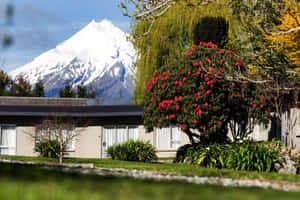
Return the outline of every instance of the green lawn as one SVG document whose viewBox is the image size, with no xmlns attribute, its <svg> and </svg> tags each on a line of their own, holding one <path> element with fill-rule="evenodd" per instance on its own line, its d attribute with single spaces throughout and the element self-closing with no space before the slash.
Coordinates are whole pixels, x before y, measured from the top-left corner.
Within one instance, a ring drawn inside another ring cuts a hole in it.
<svg viewBox="0 0 300 200">
<path fill-rule="evenodd" d="M 89 175 L 69 174 L 53 170 L 44 170 L 36 167 L 12 164 L 0 164 L 0 199 L 7 200 L 75 200 L 122 199 L 126 200 L 143 199 L 159 200 L 166 199 L 180 200 L 181 199 L 188 200 L 192 199 L 207 200 L 272 200 L 276 199 L 285 200 L 299 200 L 300 193 L 292 192 L 287 192 L 254 188 L 236 188 L 207 185 L 199 185 L 186 183 L 172 182 L 163 182 L 135 180 L 126 178 L 106 177 L 102 177 Z"/>
<path fill-rule="evenodd" d="M 114 168 L 118 168 L 133 169 L 153 171 L 174 173 L 179 174 L 184 174 L 202 176 L 211 176 L 232 178 L 251 179 L 270 180 L 285 181 L 300 182 L 300 175 L 290 175 L 274 173 L 248 172 L 250 171 L 238 171 L 226 169 L 221 169 L 223 170 L 205 168 L 193 165 L 168 163 L 153 163 L 133 162 L 119 161 L 108 159 L 97 159 L 69 158 L 64 160 L 67 163 L 94 163 L 96 167 Z M 56 159 L 33 157 L 7 156 L 0 156 L 0 158 L 4 158 L 20 160 L 33 161 L 38 161 L 57 162 Z"/>
</svg>

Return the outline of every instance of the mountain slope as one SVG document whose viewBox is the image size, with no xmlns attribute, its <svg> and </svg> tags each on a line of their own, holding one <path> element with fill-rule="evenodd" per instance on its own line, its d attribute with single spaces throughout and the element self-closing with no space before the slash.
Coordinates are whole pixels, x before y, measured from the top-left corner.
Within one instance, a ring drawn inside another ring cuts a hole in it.
<svg viewBox="0 0 300 200">
<path fill-rule="evenodd" d="M 42 79 L 45 86 L 46 96 L 51 97 L 58 96 L 59 89 L 64 87 L 65 84 L 72 84 L 75 89 L 78 84 L 90 85 L 95 88 L 102 104 L 127 104 L 131 103 L 134 88 L 133 79 L 134 74 L 133 65 L 135 53 L 132 44 L 126 39 L 126 34 L 107 20 L 99 22 L 92 21 L 80 31 L 64 42 L 60 44 L 55 48 L 44 53 L 36 58 L 31 62 L 9 73 L 14 79 L 21 75 L 33 84 L 36 83 L 39 77 Z"/>
</svg>

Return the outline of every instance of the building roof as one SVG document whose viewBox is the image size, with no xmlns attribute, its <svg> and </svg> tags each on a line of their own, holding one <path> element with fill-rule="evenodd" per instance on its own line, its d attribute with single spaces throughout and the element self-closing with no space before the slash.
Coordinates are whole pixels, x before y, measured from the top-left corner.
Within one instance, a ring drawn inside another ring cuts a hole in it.
<svg viewBox="0 0 300 200">
<path fill-rule="evenodd" d="M 86 118 L 93 117 L 119 117 L 134 116 L 141 117 L 143 112 L 143 107 L 140 105 L 115 105 L 81 106 L 45 106 L 35 105 L 37 106 L 29 105 L 0 105 L 0 116 L 3 117 L 88 117 Z"/>
<path fill-rule="evenodd" d="M 56 106 L 88 106 L 89 99 L 83 98 L 55 98 L 35 97 L 22 97 L 4 96 L 0 96 L 0 105 L 31 105 Z"/>
</svg>

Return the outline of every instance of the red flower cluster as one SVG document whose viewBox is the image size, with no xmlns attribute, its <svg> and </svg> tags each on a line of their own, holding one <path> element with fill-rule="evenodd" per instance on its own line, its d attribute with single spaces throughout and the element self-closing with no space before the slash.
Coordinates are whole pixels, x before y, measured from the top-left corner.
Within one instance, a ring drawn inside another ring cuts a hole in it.
<svg viewBox="0 0 300 200">
<path fill-rule="evenodd" d="M 180 100 L 184 99 L 183 98 L 182 96 L 177 97 L 176 95 L 174 98 L 175 101 Z"/>
<path fill-rule="evenodd" d="M 187 129 L 186 128 L 184 125 L 180 125 L 180 127 L 183 131 Z"/>
<path fill-rule="evenodd" d="M 205 43 L 206 42 L 201 42 L 198 44 L 204 47 L 208 47 L 217 48 L 219 47 L 211 42 Z"/>
<path fill-rule="evenodd" d="M 182 86 L 182 82 L 180 81 L 174 81 L 175 86 L 177 84 L 180 86 Z"/>
<path fill-rule="evenodd" d="M 197 115 L 202 115 L 203 113 L 203 112 L 198 106 L 193 110 L 195 111 Z"/>
<path fill-rule="evenodd" d="M 242 60 L 240 60 L 236 62 L 235 65 L 236 66 L 242 66 Z"/>
<path fill-rule="evenodd" d="M 163 108 L 166 107 L 168 109 L 169 109 L 171 105 L 172 105 L 174 101 L 172 100 L 165 100 L 161 102 L 160 101 L 159 106 Z"/>
<path fill-rule="evenodd" d="M 176 117 L 176 116 L 177 115 L 173 114 L 169 116 L 169 119 L 172 119 Z"/>
<path fill-rule="evenodd" d="M 225 78 L 225 72 L 233 72 L 230 70 L 238 70 L 243 67 L 242 61 L 231 51 L 227 51 L 223 49 L 209 49 L 206 54 L 204 47 L 217 48 L 217 45 L 210 43 L 200 42 L 199 46 L 195 45 L 187 51 L 186 60 L 182 59 L 183 62 L 178 63 L 178 69 L 171 73 L 169 72 L 154 73 L 152 78 L 147 83 L 147 87 L 150 92 L 150 98 L 146 100 L 145 112 L 149 112 L 149 123 L 153 126 L 157 126 L 155 122 L 153 125 L 153 113 L 159 113 L 158 117 L 169 120 L 184 131 L 194 127 L 205 133 L 210 133 L 217 132 L 222 126 L 225 121 L 232 118 L 235 113 L 231 113 L 224 108 L 224 106 L 244 106 L 243 108 L 247 106 L 251 108 L 251 112 L 267 112 L 267 107 L 264 103 L 264 96 L 259 96 L 255 99 L 251 89 L 248 93 L 248 84 L 251 86 L 252 83 L 243 78 L 238 81 L 231 81 Z M 221 114 L 223 119 L 219 121 L 215 119 L 219 119 Z M 232 75 L 235 80 L 234 73 Z M 153 105 L 157 102 L 157 106 Z M 150 112 L 154 110 L 157 112 Z M 159 127 L 161 122 L 159 120 Z M 229 63 L 232 63 L 230 67 Z"/>
</svg>

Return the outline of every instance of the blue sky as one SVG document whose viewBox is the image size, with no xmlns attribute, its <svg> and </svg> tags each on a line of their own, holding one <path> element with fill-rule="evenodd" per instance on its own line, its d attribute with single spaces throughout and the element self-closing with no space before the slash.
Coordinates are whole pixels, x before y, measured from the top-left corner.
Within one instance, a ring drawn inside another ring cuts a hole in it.
<svg viewBox="0 0 300 200">
<path fill-rule="evenodd" d="M 53 48 L 58 44 L 64 41 L 77 32 L 93 20 L 100 21 L 104 19 L 107 19 L 124 31 L 129 32 L 129 18 L 122 16 L 122 11 L 118 6 L 121 0 L 2 0 L 0 4 L 0 19 L 3 20 L 4 10 L 3 9 L 6 2 L 10 2 L 14 4 L 15 9 L 14 22 L 12 26 L 7 29 L 0 20 L 1 24 L 0 34 L 4 32 L 8 32 L 13 36 L 14 42 L 12 46 L 0 50 L 0 68 L 7 72 L 12 70 L 29 62 L 34 58 L 46 51 Z"/>
</svg>

